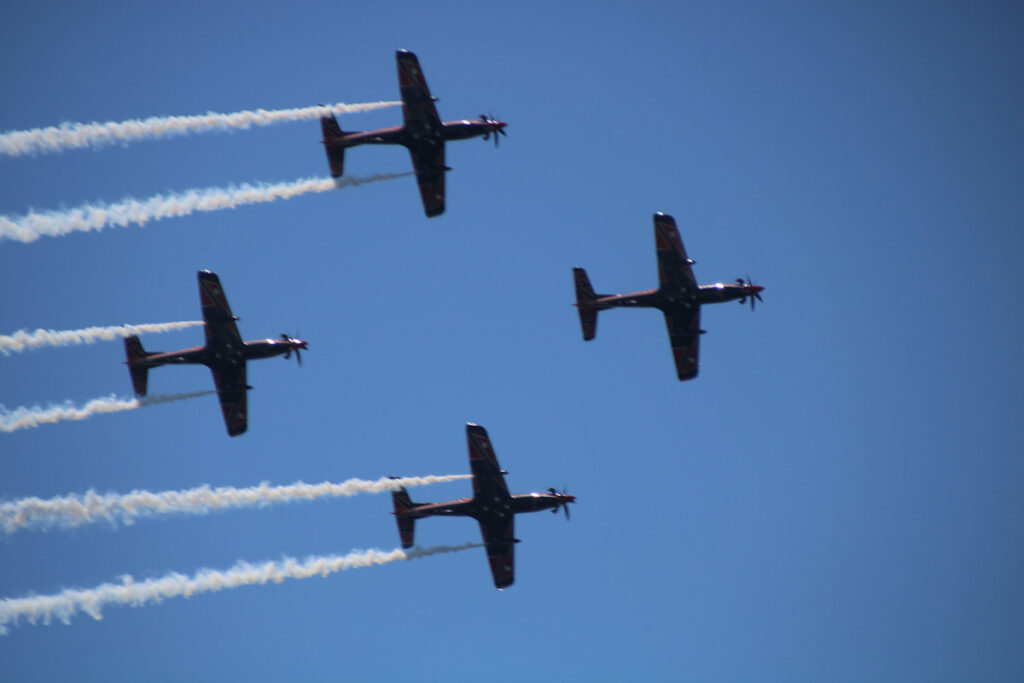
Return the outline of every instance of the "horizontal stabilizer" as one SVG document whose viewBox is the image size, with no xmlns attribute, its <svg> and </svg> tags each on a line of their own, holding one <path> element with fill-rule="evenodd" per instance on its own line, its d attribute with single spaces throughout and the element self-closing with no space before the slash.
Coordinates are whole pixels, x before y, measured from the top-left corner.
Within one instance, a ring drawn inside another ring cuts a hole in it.
<svg viewBox="0 0 1024 683">
<path fill-rule="evenodd" d="M 124 343 L 126 355 L 126 362 L 129 367 L 134 393 L 139 396 L 145 396 L 147 392 L 148 372 L 148 367 L 136 364 L 140 360 L 144 359 L 148 355 L 140 341 L 139 337 L 135 335 L 124 338 Z"/>
<path fill-rule="evenodd" d="M 325 115 L 320 118 L 325 148 L 330 170 L 330 175 L 335 178 L 343 176 L 344 158 L 344 147 L 341 141 L 344 135 L 334 115 Z"/>
<path fill-rule="evenodd" d="M 578 311 L 584 340 L 588 341 L 593 339 L 596 335 L 596 325 L 599 309 L 593 305 L 597 298 L 584 268 L 573 267 Z"/>
<path fill-rule="evenodd" d="M 414 538 L 415 518 L 406 514 L 406 511 L 416 506 L 411 500 L 407 491 L 403 486 L 397 490 L 392 492 L 393 505 L 400 536 L 402 548 L 407 548 L 412 547 L 414 543 Z"/>
</svg>

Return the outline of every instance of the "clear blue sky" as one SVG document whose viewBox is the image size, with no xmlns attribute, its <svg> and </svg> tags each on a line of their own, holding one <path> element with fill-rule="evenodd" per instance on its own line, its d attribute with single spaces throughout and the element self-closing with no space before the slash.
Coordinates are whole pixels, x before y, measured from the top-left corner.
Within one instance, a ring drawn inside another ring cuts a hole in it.
<svg viewBox="0 0 1024 683">
<path fill-rule="evenodd" d="M 574 9 L 555 3 L 348 3 L 312 1 L 288 7 L 276 2 L 14 3 L 0 11 L 0 131 L 83 121 L 397 99 L 394 49 L 417 51 L 443 120 L 492 113 L 510 123 L 500 150 L 474 139 L 449 145 L 448 213 L 427 221 L 411 178 L 258 206 L 22 244 L 0 243 L 0 331 L 198 319 L 196 269 L 219 272 L 245 338 L 298 334 L 311 342 L 302 370 L 275 358 L 250 365 L 250 433 L 228 439 L 214 397 L 0 435 L 0 497 L 322 480 L 466 472 L 465 421 L 487 426 L 513 492 L 565 486 L 579 498 L 571 522 L 542 513 L 517 518 L 517 585 L 495 592 L 481 550 L 132 608 L 108 606 L 103 620 L 16 628 L 0 640 L 0 679 L 15 681 L 208 680 L 555 680 L 1018 681 L 1024 679 L 1024 442 L 1021 304 L 1024 12 L 1017 3 L 601 2 Z M 0 541 L 0 597 L 13 597 L 236 563 L 399 545 L 387 495 L 19 535 Z M 277 182 L 327 174 L 318 125 L 309 123 L 0 160 L 0 214 L 250 181 Z M 730 303 L 705 309 L 701 376 L 685 385 L 675 380 L 664 322 L 656 311 L 602 313 L 596 341 L 583 343 L 574 309 L 571 266 L 585 266 L 599 292 L 642 290 L 657 284 L 651 217 L 658 210 L 675 215 L 701 282 L 729 281 L 748 273 L 767 289 L 756 313 Z M 119 342 L 0 357 L 0 404 L 15 406 L 131 393 Z M 399 148 L 357 148 L 346 155 L 348 173 L 408 171 L 408 155 Z M 212 388 L 204 368 L 162 368 L 150 374 L 155 393 Z M 432 519 L 417 526 L 423 545 L 477 540 L 473 521 Z M 144 338 L 150 349 L 173 349 L 200 343 L 196 329 Z M 395 125 L 400 111 L 343 116 L 346 130 Z M 416 501 L 468 496 L 468 482 L 412 490 Z"/>
</svg>

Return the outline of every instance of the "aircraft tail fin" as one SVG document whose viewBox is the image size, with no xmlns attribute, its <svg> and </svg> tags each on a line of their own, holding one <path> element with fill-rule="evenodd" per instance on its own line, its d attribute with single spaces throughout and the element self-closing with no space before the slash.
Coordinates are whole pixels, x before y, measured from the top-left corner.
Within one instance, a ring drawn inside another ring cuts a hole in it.
<svg viewBox="0 0 1024 683">
<path fill-rule="evenodd" d="M 586 272 L 583 268 L 575 267 L 573 269 L 577 302 L 576 304 L 580 318 L 584 341 L 592 340 L 596 335 L 597 316 L 600 309 L 594 304 L 597 298 Z"/>
<path fill-rule="evenodd" d="M 320 119 L 323 136 L 323 142 L 328 160 L 331 176 L 335 178 L 343 176 L 344 158 L 344 146 L 342 142 L 344 134 L 333 113 L 321 117 Z"/>
<path fill-rule="evenodd" d="M 397 490 L 392 492 L 393 505 L 401 540 L 402 547 L 407 548 L 412 547 L 414 543 L 414 536 L 415 518 L 408 515 L 408 511 L 415 506 L 410 497 L 407 491 L 403 486 Z"/>
<path fill-rule="evenodd" d="M 149 355 L 145 350 L 138 336 L 132 335 L 124 338 L 124 343 L 126 355 L 126 363 L 128 364 L 135 394 L 141 396 L 145 396 L 147 391 L 148 373 L 149 367 L 137 364 L 139 360 L 145 359 Z"/>
</svg>

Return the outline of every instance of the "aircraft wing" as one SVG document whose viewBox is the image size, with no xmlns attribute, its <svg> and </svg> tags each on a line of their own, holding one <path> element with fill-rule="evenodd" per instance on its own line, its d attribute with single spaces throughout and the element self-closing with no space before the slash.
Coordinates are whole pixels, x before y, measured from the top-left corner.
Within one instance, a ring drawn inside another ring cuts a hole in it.
<svg viewBox="0 0 1024 683">
<path fill-rule="evenodd" d="M 468 423 L 466 427 L 470 465 L 473 476 L 474 499 L 481 499 L 498 504 L 511 505 L 511 498 L 498 463 L 486 429 L 479 425 Z"/>
<path fill-rule="evenodd" d="M 440 133 L 441 125 L 434 103 L 416 55 L 410 51 L 401 50 L 396 52 L 397 67 L 400 93 L 403 104 L 403 117 L 406 128 L 414 133 L 421 132 Z"/>
<path fill-rule="evenodd" d="M 244 344 L 241 338 L 235 323 L 236 318 L 232 313 L 217 275 L 207 270 L 198 272 L 199 291 L 202 313 L 205 325 L 206 346 L 212 349 L 225 349 L 231 351 L 240 350 Z"/>
<path fill-rule="evenodd" d="M 508 514 L 507 520 L 488 522 L 480 521 L 480 528 L 495 586 L 501 590 L 514 582 L 514 515 Z"/>
<path fill-rule="evenodd" d="M 444 142 L 436 144 L 429 144 L 425 143 L 409 149 L 426 217 L 433 217 L 445 212 L 445 155 Z"/>
<path fill-rule="evenodd" d="M 511 508 L 511 497 L 486 430 L 479 425 L 467 424 L 466 428 L 470 463 L 473 479 L 474 501 L 481 504 L 485 513 L 478 518 L 496 588 L 502 588 L 511 585 L 514 579 L 514 515 Z"/>
<path fill-rule="evenodd" d="M 244 360 L 240 365 L 228 368 L 220 367 L 211 369 L 221 408 L 229 436 L 234 437 L 247 431 L 247 376 Z"/>
<path fill-rule="evenodd" d="M 684 381 L 695 378 L 698 373 L 699 363 L 700 317 L 700 308 L 697 304 L 689 308 L 680 308 L 670 312 L 666 311 L 665 316 L 670 342 L 679 380 Z"/>
<path fill-rule="evenodd" d="M 400 92 L 403 105 L 404 127 L 416 143 L 408 146 L 426 216 L 435 217 L 445 211 L 445 157 L 444 142 L 441 136 L 442 125 L 416 55 L 411 52 L 400 50 L 396 54 Z"/>
<path fill-rule="evenodd" d="M 689 293 L 696 293 L 697 285 L 691 266 L 693 262 L 688 257 L 679 235 L 674 218 L 668 214 L 659 213 L 654 215 L 654 225 L 659 276 L 659 282 L 662 289 L 682 290 Z"/>
</svg>

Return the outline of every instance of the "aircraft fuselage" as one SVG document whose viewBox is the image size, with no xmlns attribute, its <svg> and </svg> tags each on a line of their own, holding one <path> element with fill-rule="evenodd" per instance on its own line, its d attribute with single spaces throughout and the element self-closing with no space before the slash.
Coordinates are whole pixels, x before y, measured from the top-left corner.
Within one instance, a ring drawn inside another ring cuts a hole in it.
<svg viewBox="0 0 1024 683">
<path fill-rule="evenodd" d="M 404 126 L 398 126 L 363 132 L 346 133 L 339 139 L 326 143 L 330 146 L 350 147 L 365 144 L 392 144 L 413 147 L 424 143 L 433 144 L 442 144 L 450 140 L 460 140 L 484 135 L 490 132 L 497 132 L 496 124 L 480 121 L 462 120 L 442 123 L 439 129 L 427 129 L 413 132 Z"/>
<path fill-rule="evenodd" d="M 214 350 L 206 346 L 193 347 L 170 352 L 158 352 L 133 360 L 131 365 L 148 368 L 171 364 L 201 364 L 212 368 L 225 364 L 242 364 L 249 360 L 266 358 L 285 354 L 297 348 L 306 348 L 302 345 L 278 339 L 269 338 L 260 340 L 245 341 L 241 347 L 235 348 L 230 347 Z"/>
<path fill-rule="evenodd" d="M 763 288 L 755 285 L 747 285 L 717 283 L 708 285 L 700 285 L 694 294 L 683 291 L 669 288 L 656 289 L 617 295 L 601 296 L 592 302 L 592 306 L 601 310 L 616 307 L 628 307 L 657 308 L 663 311 L 707 304 L 728 302 L 752 296 Z"/>
<path fill-rule="evenodd" d="M 567 494 L 535 493 L 512 495 L 509 507 L 505 509 L 499 500 L 490 504 L 486 501 L 479 501 L 472 498 L 466 498 L 437 503 L 423 503 L 403 511 L 402 515 L 418 519 L 431 516 L 456 516 L 471 517 L 479 520 L 510 511 L 516 514 L 555 508 L 568 502 L 573 502 L 575 497 Z"/>
</svg>

